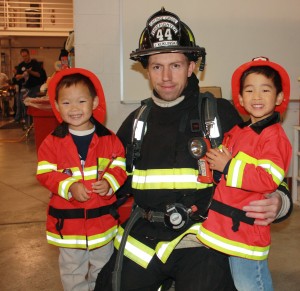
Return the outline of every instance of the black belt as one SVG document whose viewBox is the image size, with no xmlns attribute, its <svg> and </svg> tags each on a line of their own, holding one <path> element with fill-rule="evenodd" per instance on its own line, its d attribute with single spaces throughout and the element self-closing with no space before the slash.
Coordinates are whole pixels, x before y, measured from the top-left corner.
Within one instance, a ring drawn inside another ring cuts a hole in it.
<svg viewBox="0 0 300 291">
<path fill-rule="evenodd" d="M 104 215 L 110 214 L 112 216 L 116 219 L 118 219 L 119 215 L 117 211 L 117 206 L 116 202 L 113 204 L 96 208 L 86 210 L 82 208 L 72 209 L 58 209 L 51 206 L 49 206 L 48 214 L 52 216 L 53 217 L 57 218 L 56 228 L 62 239 L 63 237 L 61 231 L 63 227 L 65 218 L 66 219 L 85 219 L 83 218 L 90 219 L 100 217 Z"/>
<path fill-rule="evenodd" d="M 247 224 L 252 225 L 254 224 L 255 219 L 246 216 L 246 212 L 242 210 L 228 205 L 213 199 L 210 208 L 211 209 L 225 216 L 232 218 L 233 226 L 232 224 L 232 229 L 234 232 L 238 231 L 240 223 L 241 222 L 243 222 Z"/>
</svg>

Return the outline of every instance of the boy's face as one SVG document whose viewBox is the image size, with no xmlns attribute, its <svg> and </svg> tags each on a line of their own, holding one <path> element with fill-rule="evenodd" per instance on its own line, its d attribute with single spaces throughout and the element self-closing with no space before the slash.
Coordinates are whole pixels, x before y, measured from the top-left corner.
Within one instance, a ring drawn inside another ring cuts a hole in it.
<svg viewBox="0 0 300 291">
<path fill-rule="evenodd" d="M 261 74 L 253 73 L 247 76 L 245 80 L 243 89 L 242 91 L 242 95 L 239 95 L 239 101 L 241 105 L 249 114 L 251 118 L 252 123 L 259 121 L 267 117 L 272 115 L 276 106 L 281 104 L 283 100 L 283 94 L 281 91 L 277 96 L 276 89 L 272 80 Z"/>
<path fill-rule="evenodd" d="M 99 100 L 97 96 L 94 98 L 91 96 L 87 86 L 81 83 L 77 83 L 76 85 L 72 85 L 69 87 L 64 87 L 59 90 L 58 95 L 57 101 L 55 102 L 57 110 L 58 110 L 64 122 L 68 123 L 70 129 L 77 130 L 81 131 L 90 129 L 94 126 L 90 121 L 90 117 L 92 116 L 92 112 L 98 105 Z"/>
</svg>

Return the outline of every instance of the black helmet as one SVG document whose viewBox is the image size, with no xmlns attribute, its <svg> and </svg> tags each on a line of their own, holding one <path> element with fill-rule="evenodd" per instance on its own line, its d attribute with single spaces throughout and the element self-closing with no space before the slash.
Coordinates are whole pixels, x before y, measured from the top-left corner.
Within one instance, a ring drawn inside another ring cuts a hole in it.
<svg viewBox="0 0 300 291">
<path fill-rule="evenodd" d="M 144 67 L 146 67 L 148 60 L 148 56 L 155 54 L 170 52 L 180 52 L 185 54 L 192 61 L 196 61 L 201 57 L 200 71 L 204 70 L 206 51 L 205 53 L 205 48 L 197 46 L 196 44 L 194 36 L 190 28 L 186 24 L 181 21 L 177 15 L 167 11 L 162 6 L 162 9 L 151 16 L 148 20 L 139 40 L 139 48 L 134 51 L 130 54 L 130 59 L 141 62 Z"/>
</svg>

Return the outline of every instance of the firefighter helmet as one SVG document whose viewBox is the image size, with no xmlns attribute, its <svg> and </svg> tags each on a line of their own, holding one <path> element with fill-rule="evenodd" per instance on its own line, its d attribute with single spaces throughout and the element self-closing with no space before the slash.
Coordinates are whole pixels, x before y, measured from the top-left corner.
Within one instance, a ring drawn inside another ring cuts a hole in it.
<svg viewBox="0 0 300 291">
<path fill-rule="evenodd" d="M 130 59 L 141 62 L 145 68 L 147 64 L 148 56 L 155 54 L 173 52 L 178 52 L 186 54 L 190 60 L 196 62 L 201 57 L 200 71 L 204 70 L 206 51 L 205 53 L 205 48 L 196 45 L 194 36 L 190 28 L 183 22 L 179 18 L 176 14 L 166 11 L 163 6 L 162 9 L 151 16 L 148 20 L 139 40 L 139 48 L 134 51 L 130 54 Z"/>
<path fill-rule="evenodd" d="M 51 79 L 48 88 L 48 94 L 52 109 L 58 121 L 61 123 L 62 119 L 59 112 L 56 108 L 55 104 L 56 96 L 56 88 L 59 83 L 63 77 L 74 74 L 81 74 L 89 78 L 93 84 L 95 88 L 97 95 L 99 99 L 99 103 L 97 107 L 93 111 L 93 117 L 102 124 L 105 120 L 106 110 L 106 105 L 105 98 L 102 86 L 98 78 L 91 72 L 85 69 L 79 68 L 70 68 L 56 72 L 54 76 Z"/>
<path fill-rule="evenodd" d="M 233 74 L 231 82 L 232 88 L 232 96 L 234 104 L 237 110 L 242 114 L 248 114 L 243 107 L 239 104 L 239 95 L 241 92 L 241 86 L 240 82 L 243 75 L 245 71 L 252 67 L 261 66 L 267 66 L 272 68 L 278 72 L 281 78 L 282 90 L 284 97 L 283 101 L 280 105 L 276 106 L 275 111 L 282 113 L 286 110 L 289 101 L 290 95 L 290 79 L 288 74 L 284 68 L 278 64 L 273 62 L 269 61 L 269 59 L 265 57 L 259 57 L 252 59 L 252 61 L 245 63 L 236 69 Z"/>
</svg>

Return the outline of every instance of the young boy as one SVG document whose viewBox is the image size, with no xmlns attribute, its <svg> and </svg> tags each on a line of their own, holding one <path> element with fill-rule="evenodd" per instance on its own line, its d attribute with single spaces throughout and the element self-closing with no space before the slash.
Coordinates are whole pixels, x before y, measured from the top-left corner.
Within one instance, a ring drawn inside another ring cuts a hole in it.
<svg viewBox="0 0 300 291">
<path fill-rule="evenodd" d="M 113 240 L 117 231 L 117 222 L 118 216 L 115 205 L 116 199 L 114 192 L 126 181 L 125 160 L 125 151 L 120 141 L 114 134 L 101 124 L 105 118 L 105 99 L 101 84 L 95 75 L 89 71 L 77 68 L 72 68 L 57 73 L 50 82 L 48 92 L 52 108 L 57 118 L 61 123 L 41 144 L 38 151 L 38 159 L 37 178 L 41 184 L 51 191 L 47 220 L 47 237 L 48 243 L 58 246 L 60 251 L 59 264 L 61 278 L 64 290 L 94 290 L 95 282 L 98 273 L 109 259 L 113 251 Z"/>
<path fill-rule="evenodd" d="M 213 201 L 206 220 L 201 227 L 198 237 L 205 245 L 230 255 L 230 265 L 235 285 L 238 290 L 273 290 L 271 275 L 268 267 L 267 258 L 270 246 L 270 226 L 254 223 L 254 219 L 248 218 L 242 208 L 252 200 L 265 199 L 266 195 L 275 191 L 282 182 L 289 167 L 292 151 L 290 143 L 280 123 L 280 113 L 284 112 L 288 104 L 290 88 L 290 83 L 288 74 L 282 67 L 275 63 L 271 62 L 266 58 L 257 58 L 240 66 L 234 73 L 232 79 L 232 91 L 234 104 L 241 114 L 250 114 L 249 121 L 234 127 L 231 131 L 225 134 L 222 149 L 212 149 L 206 154 L 211 169 L 222 172 L 222 177 L 216 188 Z"/>
</svg>

